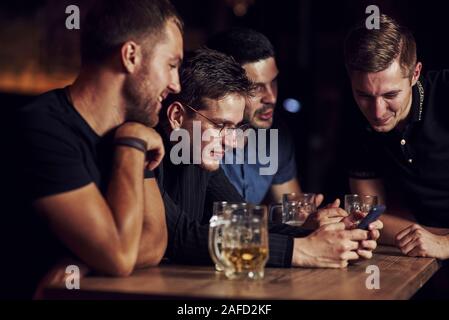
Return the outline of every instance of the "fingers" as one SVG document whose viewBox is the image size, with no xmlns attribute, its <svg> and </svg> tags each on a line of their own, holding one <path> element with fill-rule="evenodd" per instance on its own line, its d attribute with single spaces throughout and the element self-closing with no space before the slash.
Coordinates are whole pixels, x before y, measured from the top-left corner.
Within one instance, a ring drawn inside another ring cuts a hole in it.
<svg viewBox="0 0 449 320">
<path fill-rule="evenodd" d="M 357 254 L 361 257 L 359 258 L 366 259 L 370 259 L 374 256 L 373 255 L 372 251 L 368 250 L 357 250 Z"/>
<path fill-rule="evenodd" d="M 371 230 L 373 231 L 369 231 L 369 239 L 372 240 L 378 240 L 380 237 L 380 232 L 377 230 Z"/>
<path fill-rule="evenodd" d="M 383 222 L 379 220 L 377 220 L 373 222 L 369 225 L 369 230 L 379 230 L 383 229 Z"/>
<path fill-rule="evenodd" d="M 374 240 L 376 240 L 380 238 L 380 232 L 379 230 L 383 229 L 383 225 L 382 221 L 378 220 L 369 225 L 368 230 L 369 228 L 369 239 Z"/>
<path fill-rule="evenodd" d="M 354 251 L 346 251 L 341 255 L 341 259 L 344 260 L 348 261 L 351 260 L 357 260 L 359 259 L 359 255 Z"/>
<path fill-rule="evenodd" d="M 360 242 L 360 249 L 364 249 L 368 250 L 373 251 L 377 248 L 377 242 L 373 240 L 365 240 Z"/>
<path fill-rule="evenodd" d="M 416 236 L 414 232 L 410 232 L 399 241 L 398 240 L 397 245 L 399 248 L 403 248 L 412 241 L 416 239 Z"/>
<path fill-rule="evenodd" d="M 408 254 L 413 251 L 420 243 L 419 244 L 419 239 L 415 239 L 413 240 L 403 247 L 400 248 L 402 253 L 406 255 L 410 255 Z"/>
<path fill-rule="evenodd" d="M 344 245 L 344 249 L 348 251 L 354 251 L 358 249 L 359 247 L 359 242 L 355 241 L 349 241 Z"/>
<path fill-rule="evenodd" d="M 339 263 L 332 263 L 326 266 L 327 268 L 336 269 L 342 269 L 347 268 L 348 265 L 348 261 L 346 260 L 344 260 Z"/>
<path fill-rule="evenodd" d="M 377 247 L 377 242 L 373 240 L 364 240 L 359 243 L 360 247 L 356 252 L 362 259 L 371 259 L 373 256 L 373 252 Z"/>
<path fill-rule="evenodd" d="M 337 224 L 333 224 L 325 225 L 325 226 L 321 228 L 326 231 L 341 231 L 345 230 L 345 226 L 344 223 L 335 223 Z"/>
<path fill-rule="evenodd" d="M 349 233 L 350 240 L 358 241 L 367 240 L 368 238 L 368 231 L 363 230 L 359 229 L 353 229 L 355 230 L 350 230 L 346 231 Z"/>
<path fill-rule="evenodd" d="M 418 245 L 416 247 L 408 253 L 408 256 L 413 257 L 427 257 L 427 256 L 424 250 Z"/>
<path fill-rule="evenodd" d="M 324 219 L 323 219 L 319 221 L 319 225 L 320 227 L 326 225 L 340 223 L 342 219 L 343 218 L 326 218 Z"/>
<path fill-rule="evenodd" d="M 359 211 L 349 214 L 343 221 L 345 224 L 347 229 L 352 229 L 356 227 L 359 220 L 363 219 L 364 215 L 364 214 Z"/>
<path fill-rule="evenodd" d="M 315 204 L 317 208 L 321 205 L 324 199 L 324 196 L 321 194 L 317 194 L 315 198 Z"/>
<path fill-rule="evenodd" d="M 412 225 L 411 225 L 403 230 L 397 234 L 396 239 L 396 241 L 399 241 L 405 236 L 409 233 L 414 230 L 416 230 L 420 228 L 420 226 L 416 224 Z"/>
<path fill-rule="evenodd" d="M 347 212 L 340 208 L 326 208 L 324 209 L 320 209 L 318 212 L 318 219 L 331 218 L 339 217 L 341 218 L 346 217 L 348 216 Z"/>
<path fill-rule="evenodd" d="M 377 247 L 377 242 L 373 240 L 365 240 L 360 242 L 360 248 L 356 251 L 359 256 L 363 259 L 371 259 L 373 256 L 373 252 Z"/>
</svg>

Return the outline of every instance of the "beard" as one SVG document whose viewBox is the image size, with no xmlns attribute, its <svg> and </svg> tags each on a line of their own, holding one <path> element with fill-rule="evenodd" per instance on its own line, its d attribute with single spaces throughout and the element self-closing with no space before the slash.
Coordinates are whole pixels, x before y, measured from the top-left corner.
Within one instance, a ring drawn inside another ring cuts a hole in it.
<svg viewBox="0 0 449 320">
<path fill-rule="evenodd" d="M 259 115 L 271 110 L 274 110 L 274 104 L 264 104 L 260 109 L 255 112 L 254 113 L 255 116 Z"/>
<path fill-rule="evenodd" d="M 217 161 L 213 161 L 209 160 L 211 161 L 202 162 L 199 166 L 203 169 L 209 172 L 213 172 L 218 170 L 220 166 L 220 163 Z"/>
<path fill-rule="evenodd" d="M 157 125 L 159 119 L 157 110 L 159 102 L 156 99 L 156 95 L 151 92 L 150 86 L 147 86 L 144 78 L 140 72 L 134 77 L 130 77 L 125 80 L 124 87 L 124 94 L 126 103 L 125 110 L 125 117 L 126 121 L 137 122 L 149 127 L 153 127 Z"/>
<path fill-rule="evenodd" d="M 250 122 L 253 127 L 257 129 L 268 129 L 272 126 L 273 118 L 266 120 L 260 119 L 259 116 L 260 115 L 272 110 L 273 110 L 274 113 L 275 105 L 273 104 L 264 104 L 261 108 L 255 111 Z"/>
</svg>

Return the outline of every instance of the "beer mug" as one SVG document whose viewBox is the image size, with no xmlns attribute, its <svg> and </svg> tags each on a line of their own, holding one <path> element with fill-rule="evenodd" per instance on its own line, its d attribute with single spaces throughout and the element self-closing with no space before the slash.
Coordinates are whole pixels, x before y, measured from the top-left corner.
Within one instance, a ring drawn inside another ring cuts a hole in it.
<svg viewBox="0 0 449 320">
<path fill-rule="evenodd" d="M 292 226 L 298 227 L 302 226 L 310 214 L 316 212 L 316 205 L 315 201 L 316 195 L 311 193 L 307 194 L 299 194 L 292 193 L 288 194 L 284 194 L 282 199 L 283 199 L 281 204 L 275 204 L 270 206 L 270 222 L 278 222 L 274 218 L 273 211 L 278 208 L 282 208 L 282 217 L 281 222 Z"/>
<path fill-rule="evenodd" d="M 231 213 L 224 219 L 228 221 L 223 225 L 222 232 L 222 255 L 226 277 L 230 279 L 242 279 L 247 278 L 256 280 L 264 278 L 264 269 L 269 256 L 268 247 L 267 206 L 252 206 L 248 205 L 244 206 L 234 205 L 230 205 Z"/>
<path fill-rule="evenodd" d="M 226 202 L 224 201 L 222 202 L 214 202 L 213 207 L 213 215 L 210 220 L 209 227 L 208 247 L 210 256 L 214 263 L 216 271 L 221 272 L 225 270 L 226 264 L 222 257 L 222 230 L 225 225 L 230 222 L 224 217 L 229 217 L 231 210 L 232 210 L 231 205 L 237 206 L 240 204 Z M 243 202 L 240 206 L 247 206 Z"/>
<path fill-rule="evenodd" d="M 378 204 L 378 196 L 364 195 L 351 194 L 349 195 L 345 195 L 345 211 L 349 214 L 355 215 L 360 219 L 366 216 L 373 207 Z"/>
</svg>

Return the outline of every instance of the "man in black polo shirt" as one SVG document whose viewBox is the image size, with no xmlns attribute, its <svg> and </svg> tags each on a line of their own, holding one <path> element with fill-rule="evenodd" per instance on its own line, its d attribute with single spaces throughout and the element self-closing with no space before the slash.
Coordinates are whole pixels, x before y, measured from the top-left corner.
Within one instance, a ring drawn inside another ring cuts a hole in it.
<svg viewBox="0 0 449 320">
<path fill-rule="evenodd" d="M 157 173 L 158 181 L 161 185 L 166 212 L 168 232 L 168 246 L 166 255 L 171 261 L 179 263 L 198 264 L 211 263 L 208 251 L 208 223 L 212 213 L 212 202 L 217 201 L 244 202 L 243 198 L 228 180 L 220 167 L 225 148 L 234 146 L 233 133 L 243 119 L 245 100 L 250 94 L 251 85 L 243 68 L 231 57 L 213 50 L 203 49 L 195 52 L 184 60 L 180 70 L 181 93 L 168 96 L 161 114 L 161 132 L 166 144 L 166 156 Z M 383 228 L 379 220 L 371 224 L 371 231 L 355 230 L 345 230 L 345 223 L 333 223 L 322 227 L 310 234 L 304 230 L 284 225 L 269 225 L 269 265 L 275 267 L 312 267 L 343 268 L 348 265 L 348 261 L 363 258 L 370 258 L 375 247 L 379 233 L 378 229 Z M 342 209 L 330 208 L 319 212 L 324 222 L 326 217 L 342 216 L 346 214 Z M 195 151 L 200 153 L 197 157 L 195 162 Z M 179 139 L 184 143 L 182 148 Z"/>
<path fill-rule="evenodd" d="M 377 194 L 383 202 L 387 204 L 388 212 L 382 219 L 385 225 L 381 240 L 388 244 L 396 244 L 405 255 L 420 257 L 432 257 L 444 260 L 449 258 L 449 79 L 449 71 L 428 72 L 425 77 L 421 75 L 422 64 L 417 59 L 415 40 L 410 32 L 388 16 L 381 16 L 380 30 L 367 30 L 363 23 L 351 31 L 345 43 L 345 62 L 351 81 L 354 97 L 365 120 L 350 123 L 357 130 L 349 137 L 347 154 L 349 158 L 350 185 L 353 192 L 361 194 Z"/>
<path fill-rule="evenodd" d="M 8 234 L 7 262 L 11 270 L 2 274 L 13 281 L 7 297 L 24 297 L 25 291 L 30 294 L 44 274 L 63 257 L 74 257 L 77 265 L 84 264 L 91 270 L 113 276 L 127 276 L 137 267 L 157 265 L 165 252 L 167 236 L 162 199 L 152 171 L 162 159 L 164 150 L 161 138 L 152 127 L 157 124 L 162 101 L 170 93 L 180 92 L 178 66 L 182 58 L 182 45 L 181 22 L 171 4 L 165 0 L 127 1 L 99 1 L 83 21 L 82 34 L 82 67 L 79 75 L 72 85 L 45 93 L 30 104 L 17 111 L 15 142 L 18 170 L 20 203 L 16 203 L 15 210 L 5 215 L 7 230 L 2 230 L 2 235 Z M 22 212 L 17 209 L 22 203 L 30 209 Z"/>
</svg>

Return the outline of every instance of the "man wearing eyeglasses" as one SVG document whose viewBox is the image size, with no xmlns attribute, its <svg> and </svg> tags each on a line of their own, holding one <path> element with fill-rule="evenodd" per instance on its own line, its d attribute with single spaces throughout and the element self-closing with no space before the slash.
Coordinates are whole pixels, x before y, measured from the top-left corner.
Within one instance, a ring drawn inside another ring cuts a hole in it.
<svg viewBox="0 0 449 320">
<path fill-rule="evenodd" d="M 180 70 L 180 82 L 183 87 L 182 92 L 171 95 L 164 102 L 160 115 L 161 121 L 158 129 L 166 147 L 166 155 L 161 165 L 156 172 L 165 206 L 169 239 L 166 255 L 172 262 L 192 264 L 208 264 L 210 260 L 207 246 L 208 240 L 208 221 L 211 216 L 212 202 L 225 200 L 236 202 L 244 201 L 220 169 L 220 161 L 224 155 L 225 148 L 232 147 L 234 133 L 237 128 L 244 129 L 241 125 L 246 100 L 251 93 L 252 85 L 239 65 L 228 56 L 212 50 L 201 49 L 186 55 Z"/>
<path fill-rule="evenodd" d="M 273 143 L 277 153 L 277 169 L 274 174 L 264 174 L 260 169 L 266 167 L 254 153 L 258 154 L 258 143 L 253 147 L 245 146 L 243 159 L 238 160 L 240 156 L 238 152 L 231 163 L 224 161 L 222 167 L 227 177 L 245 199 L 249 202 L 259 204 L 268 198 L 273 201 L 278 202 L 285 193 L 300 193 L 301 189 L 297 177 L 294 144 L 287 128 L 279 121 L 274 120 L 274 112 L 277 99 L 277 80 L 279 71 L 276 64 L 274 49 L 269 40 L 262 34 L 254 30 L 243 28 L 234 28 L 218 34 L 207 41 L 208 47 L 231 56 L 244 68 L 248 77 L 255 83 L 256 89 L 253 96 L 247 102 L 243 118 L 255 129 L 278 129 L 278 139 L 272 142 L 269 137 L 266 142 L 266 150 L 272 151 Z M 320 194 L 318 204 L 322 202 L 323 198 Z M 256 159 L 256 163 L 249 161 L 249 159 Z"/>
</svg>

